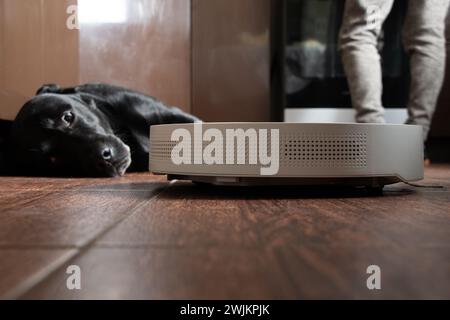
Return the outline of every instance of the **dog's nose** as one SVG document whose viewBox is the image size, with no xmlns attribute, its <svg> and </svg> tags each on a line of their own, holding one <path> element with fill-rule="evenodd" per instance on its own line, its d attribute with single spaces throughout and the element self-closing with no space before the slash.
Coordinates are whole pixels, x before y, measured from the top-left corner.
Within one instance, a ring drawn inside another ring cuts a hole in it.
<svg viewBox="0 0 450 320">
<path fill-rule="evenodd" d="M 107 176 L 122 176 L 126 171 L 130 165 L 131 161 L 131 154 L 129 148 L 127 148 L 125 144 L 121 144 L 116 141 L 113 138 L 112 141 L 105 142 L 101 142 L 97 145 L 96 154 L 96 160 L 97 162 L 95 167 L 101 172 L 102 172 Z"/>
<path fill-rule="evenodd" d="M 109 147 L 107 147 L 103 149 L 101 155 L 104 161 L 110 162 L 113 158 L 113 150 Z"/>
</svg>

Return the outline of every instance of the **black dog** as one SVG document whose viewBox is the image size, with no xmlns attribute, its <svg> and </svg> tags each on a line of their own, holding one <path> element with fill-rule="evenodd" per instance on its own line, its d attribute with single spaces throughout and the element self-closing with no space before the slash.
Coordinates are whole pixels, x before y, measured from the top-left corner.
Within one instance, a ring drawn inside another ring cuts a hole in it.
<svg viewBox="0 0 450 320">
<path fill-rule="evenodd" d="M 7 141 L 0 141 L 4 149 L 3 158 L 0 154 L 0 166 L 3 162 L 3 174 L 50 176 L 121 176 L 127 171 L 148 171 L 149 141 L 149 127 L 156 124 L 196 122 L 197 118 L 183 112 L 175 107 L 169 108 L 152 97 L 120 87 L 104 84 L 86 84 L 71 88 L 61 88 L 56 85 L 45 85 L 39 89 L 36 96 L 25 104 L 11 125 L 4 122 L 0 123 L 4 131 L 9 131 Z"/>
</svg>

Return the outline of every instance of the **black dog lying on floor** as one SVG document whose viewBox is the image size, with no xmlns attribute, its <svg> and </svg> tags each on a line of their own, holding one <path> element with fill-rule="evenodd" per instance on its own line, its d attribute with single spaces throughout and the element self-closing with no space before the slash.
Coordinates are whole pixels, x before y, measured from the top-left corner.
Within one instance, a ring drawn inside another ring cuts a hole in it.
<svg viewBox="0 0 450 320">
<path fill-rule="evenodd" d="M 86 84 L 71 88 L 61 88 L 56 85 L 45 85 L 38 90 L 37 95 L 25 104 L 13 122 L 0 121 L 0 144 L 4 153 L 0 156 L 0 173 L 11 175 L 56 176 L 103 176 L 110 177 L 123 175 L 127 171 L 147 171 L 149 151 L 149 127 L 156 124 L 179 123 L 189 123 L 197 121 L 196 117 L 183 112 L 175 107 L 169 108 L 154 98 L 120 87 L 104 84 Z"/>
</svg>

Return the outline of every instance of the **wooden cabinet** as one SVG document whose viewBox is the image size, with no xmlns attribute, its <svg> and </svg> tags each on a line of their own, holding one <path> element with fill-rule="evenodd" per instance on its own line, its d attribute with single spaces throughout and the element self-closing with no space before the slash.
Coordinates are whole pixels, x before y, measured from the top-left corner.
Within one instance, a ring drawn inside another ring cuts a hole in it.
<svg viewBox="0 0 450 320">
<path fill-rule="evenodd" d="M 270 0 L 192 0 L 192 90 L 193 112 L 201 118 L 207 121 L 270 121 L 270 113 Z"/>
</svg>

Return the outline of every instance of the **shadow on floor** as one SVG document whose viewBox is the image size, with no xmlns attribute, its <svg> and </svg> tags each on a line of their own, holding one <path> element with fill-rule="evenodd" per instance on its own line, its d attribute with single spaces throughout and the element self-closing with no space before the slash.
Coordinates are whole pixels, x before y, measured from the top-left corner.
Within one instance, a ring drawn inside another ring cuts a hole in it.
<svg viewBox="0 0 450 320">
<path fill-rule="evenodd" d="M 367 188 L 347 187 L 325 186 L 253 186 L 249 187 L 200 185 L 187 182 L 176 182 L 158 196 L 164 199 L 177 199 L 184 198 L 204 200 L 206 199 L 225 200 L 237 200 L 241 199 L 245 200 L 254 199 L 287 199 L 334 198 L 350 198 L 373 197 L 399 197 L 415 193 L 414 190 L 404 188 L 392 189 L 386 191 L 365 189 Z"/>
</svg>

